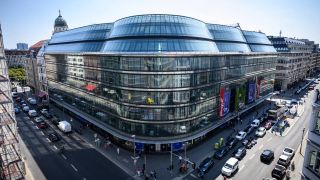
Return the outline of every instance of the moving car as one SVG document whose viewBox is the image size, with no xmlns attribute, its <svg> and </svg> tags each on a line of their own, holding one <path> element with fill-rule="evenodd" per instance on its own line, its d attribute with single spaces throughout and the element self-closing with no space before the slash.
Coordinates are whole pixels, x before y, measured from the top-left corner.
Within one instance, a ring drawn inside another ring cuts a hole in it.
<svg viewBox="0 0 320 180">
<path fill-rule="evenodd" d="M 41 108 L 40 113 L 43 114 L 46 112 L 48 112 L 48 110 L 46 109 L 42 109 Z"/>
<path fill-rule="evenodd" d="M 231 157 L 224 165 L 222 168 L 221 172 L 222 174 L 227 176 L 230 177 L 232 175 L 238 170 L 239 166 L 239 160 L 233 157 Z"/>
<path fill-rule="evenodd" d="M 227 155 L 228 149 L 228 147 L 227 146 L 223 146 L 217 150 L 214 155 L 214 157 L 218 159 L 222 159 L 223 157 Z"/>
<path fill-rule="evenodd" d="M 62 132 L 67 133 L 71 132 L 72 131 L 71 128 L 71 124 L 69 122 L 65 121 L 60 121 L 58 125 L 58 127 Z"/>
<path fill-rule="evenodd" d="M 243 131 L 242 131 L 238 132 L 238 134 L 234 137 L 240 141 L 244 139 L 247 135 L 247 133 Z"/>
<path fill-rule="evenodd" d="M 252 121 L 251 126 L 255 128 L 257 128 L 260 124 L 260 120 L 258 119 L 256 119 Z"/>
<path fill-rule="evenodd" d="M 277 177 L 275 178 L 283 179 L 284 175 L 285 177 L 286 172 L 286 168 L 283 166 L 278 164 L 277 163 L 272 171 L 272 177 Z"/>
<path fill-rule="evenodd" d="M 19 108 L 14 108 L 15 114 L 18 114 L 20 112 Z"/>
<path fill-rule="evenodd" d="M 244 132 L 248 133 L 246 134 L 251 134 L 253 132 L 254 128 L 254 127 L 250 125 L 248 126 L 244 129 Z"/>
<path fill-rule="evenodd" d="M 29 117 L 36 117 L 37 116 L 37 112 L 34 110 L 29 110 L 28 113 Z"/>
<path fill-rule="evenodd" d="M 198 177 L 203 177 L 209 170 L 214 164 L 214 162 L 212 158 L 210 157 L 208 157 L 202 161 L 197 169 L 198 171 Z"/>
<path fill-rule="evenodd" d="M 35 119 L 33 120 L 37 123 L 43 122 L 44 120 L 44 118 L 40 116 L 40 117 L 33 118 Z"/>
<path fill-rule="evenodd" d="M 262 162 L 267 163 L 271 163 L 274 158 L 274 152 L 271 150 L 267 150 L 269 149 L 265 150 L 264 150 L 260 156 L 261 163 Z"/>
<path fill-rule="evenodd" d="M 241 160 L 246 154 L 246 148 L 245 147 L 241 147 L 237 149 L 234 153 L 234 157 L 238 159 L 239 160 Z"/>
<path fill-rule="evenodd" d="M 238 140 L 232 137 L 230 138 L 228 138 L 226 142 L 226 146 L 230 149 L 234 148 L 237 144 L 238 142 Z"/>
<path fill-rule="evenodd" d="M 41 123 L 37 123 L 37 127 L 40 129 L 44 129 L 48 128 L 48 125 L 44 122 L 39 122 Z"/>
<path fill-rule="evenodd" d="M 288 167 L 290 165 L 290 161 L 291 161 L 290 157 L 287 156 L 282 154 L 282 156 L 281 154 L 277 162 L 277 163 L 284 166 L 284 167 Z"/>
<path fill-rule="evenodd" d="M 266 129 L 264 127 L 260 127 L 256 130 L 255 135 L 258 137 L 263 137 L 266 133 Z"/>
<path fill-rule="evenodd" d="M 286 149 L 284 149 L 282 154 L 288 156 L 291 160 L 293 158 L 295 154 L 295 150 L 291 148 L 287 147 L 284 148 Z"/>
<path fill-rule="evenodd" d="M 56 115 L 54 115 L 51 120 L 52 123 L 57 126 L 58 125 L 59 125 L 60 120 L 59 119 Z"/>
<path fill-rule="evenodd" d="M 59 138 L 58 134 L 54 133 L 50 133 L 48 136 L 48 137 L 51 142 L 55 142 L 60 140 L 60 136 Z"/>
</svg>

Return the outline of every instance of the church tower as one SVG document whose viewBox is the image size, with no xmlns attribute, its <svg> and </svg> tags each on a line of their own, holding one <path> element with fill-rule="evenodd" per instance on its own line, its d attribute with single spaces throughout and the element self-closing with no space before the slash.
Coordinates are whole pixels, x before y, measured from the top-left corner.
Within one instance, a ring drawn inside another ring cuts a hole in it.
<svg viewBox="0 0 320 180">
<path fill-rule="evenodd" d="M 59 16 L 55 19 L 54 28 L 53 34 L 59 32 L 65 31 L 68 30 L 68 26 L 66 21 L 62 18 L 60 10 L 59 11 Z"/>
</svg>

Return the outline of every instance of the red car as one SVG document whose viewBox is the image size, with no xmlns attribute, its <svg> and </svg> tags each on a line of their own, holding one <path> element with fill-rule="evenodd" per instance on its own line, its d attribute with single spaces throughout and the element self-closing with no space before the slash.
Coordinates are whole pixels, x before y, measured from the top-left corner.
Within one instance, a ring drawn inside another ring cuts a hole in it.
<svg viewBox="0 0 320 180">
<path fill-rule="evenodd" d="M 265 123 L 264 127 L 267 131 L 268 130 L 272 127 L 272 123 L 273 122 L 269 121 Z"/>
<path fill-rule="evenodd" d="M 40 129 L 44 129 L 48 128 L 48 126 L 45 122 L 41 122 L 37 124 L 37 127 Z"/>
</svg>

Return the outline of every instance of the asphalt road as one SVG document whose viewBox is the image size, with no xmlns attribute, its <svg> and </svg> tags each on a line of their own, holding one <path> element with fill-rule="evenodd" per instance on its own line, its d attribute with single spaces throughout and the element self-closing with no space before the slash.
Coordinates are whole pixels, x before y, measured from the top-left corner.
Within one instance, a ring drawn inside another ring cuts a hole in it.
<svg viewBox="0 0 320 180">
<path fill-rule="evenodd" d="M 24 142 L 47 179 L 57 180 L 55 179 L 63 180 L 80 179 L 84 180 L 95 179 L 107 179 L 111 177 L 114 179 L 132 179 L 129 175 L 98 152 L 90 145 L 84 141 L 75 133 L 66 135 L 57 129 L 57 127 L 47 120 L 46 121 L 50 127 L 43 130 L 37 128 L 35 122 L 27 116 L 27 114 L 21 112 L 16 115 L 18 130 Z M 50 142 L 46 135 L 53 132 L 58 133 L 62 139 L 58 142 Z M 58 149 L 63 145 L 65 147 L 65 151 L 61 154 Z"/>
<path fill-rule="evenodd" d="M 308 93 L 309 94 L 306 100 L 304 112 L 299 119 L 290 130 L 286 136 L 282 137 L 271 134 L 270 129 L 263 138 L 257 138 L 257 144 L 253 146 L 253 148 L 247 150 L 247 154 L 239 163 L 239 169 L 237 173 L 230 178 L 234 180 L 261 179 L 271 177 L 271 173 L 273 168 L 282 152 L 285 147 L 290 147 L 296 149 L 296 154 L 300 152 L 298 148 L 300 144 L 302 136 L 302 130 L 304 126 L 307 132 L 309 124 L 309 120 L 311 115 L 312 107 L 311 105 L 314 101 L 315 95 L 314 91 Z M 204 177 L 203 179 L 211 180 L 216 179 L 220 180 L 224 178 L 221 175 L 221 170 L 225 162 L 232 156 L 232 152 L 242 145 L 239 142 L 236 147 L 229 151 L 227 156 L 220 160 L 214 159 L 214 165 Z M 275 157 L 271 164 L 268 165 L 260 162 L 260 156 L 264 149 L 270 149 L 275 152 Z M 294 98 L 298 99 L 308 92 L 305 90 L 299 95 L 294 95 L 290 92 L 283 98 L 288 100 Z M 184 179 L 190 180 L 193 179 L 199 179 L 194 171 Z M 247 116 L 249 117 L 245 117 L 244 123 L 245 123 L 252 119 L 251 115 Z M 247 139 L 254 136 L 254 131 L 251 135 L 246 137 Z"/>
</svg>

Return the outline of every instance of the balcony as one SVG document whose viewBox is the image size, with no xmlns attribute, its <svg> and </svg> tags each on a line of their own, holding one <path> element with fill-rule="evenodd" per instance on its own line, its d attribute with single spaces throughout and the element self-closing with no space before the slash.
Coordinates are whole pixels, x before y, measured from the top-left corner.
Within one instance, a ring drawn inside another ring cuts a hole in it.
<svg viewBox="0 0 320 180">
<path fill-rule="evenodd" d="M 7 94 L 6 96 L 1 90 L 0 92 L 0 104 L 5 104 L 12 103 L 12 102 L 8 96 L 7 98 Z"/>
</svg>

